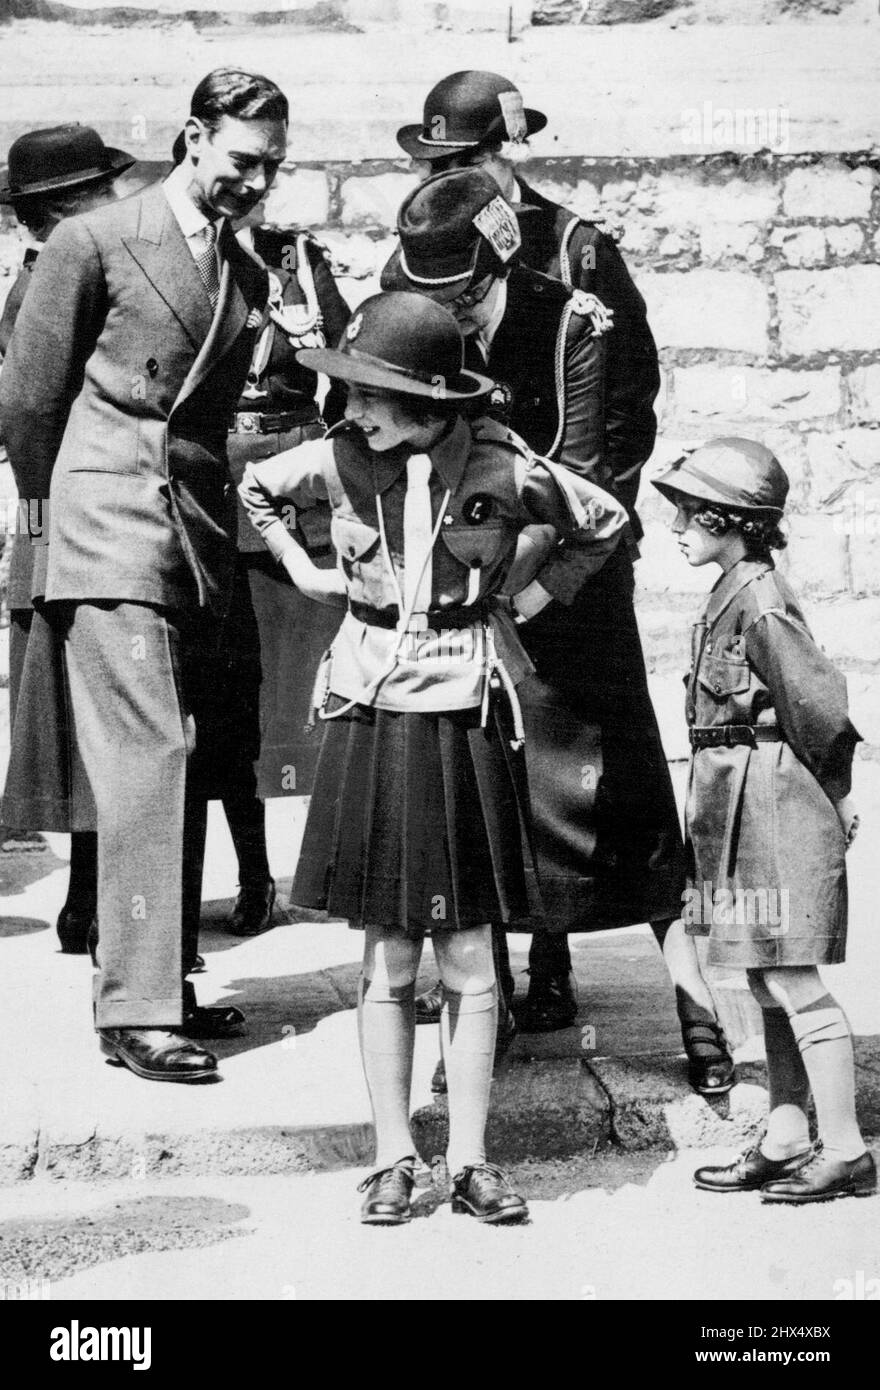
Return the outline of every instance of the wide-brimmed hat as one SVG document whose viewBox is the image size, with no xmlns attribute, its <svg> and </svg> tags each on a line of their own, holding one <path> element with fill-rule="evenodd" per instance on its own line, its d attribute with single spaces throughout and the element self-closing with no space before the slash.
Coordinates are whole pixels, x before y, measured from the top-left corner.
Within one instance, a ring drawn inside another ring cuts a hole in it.
<svg viewBox="0 0 880 1390">
<path fill-rule="evenodd" d="M 116 177 L 136 163 L 135 158 L 123 151 L 106 145 L 96 129 L 78 124 L 69 124 L 27 132 L 14 141 L 8 153 L 6 182 L 0 189 L 0 202 L 14 204 L 17 200 L 82 186 L 107 177 Z"/>
<path fill-rule="evenodd" d="M 451 300 L 514 258 L 522 242 L 516 214 L 490 174 L 476 167 L 433 175 L 412 192 L 399 209 L 397 227 L 400 243 L 381 273 L 382 288 L 413 290 L 443 303 Z"/>
<path fill-rule="evenodd" d="M 496 140 L 520 142 L 546 126 L 547 118 L 542 112 L 524 107 L 522 95 L 511 81 L 493 72 L 469 70 L 449 75 L 436 84 L 426 98 L 422 123 L 404 126 L 397 133 L 398 144 L 414 159 L 430 161 L 449 157 Z"/>
<path fill-rule="evenodd" d="M 773 453 L 757 441 L 734 437 L 724 437 L 710 441 L 693 452 L 677 460 L 652 481 L 654 486 L 673 502 L 678 495 L 758 514 L 777 520 L 782 516 L 789 488 L 788 477 Z"/>
<path fill-rule="evenodd" d="M 456 321 L 447 309 L 411 292 L 380 293 L 365 300 L 351 317 L 337 349 L 301 349 L 296 355 L 298 363 L 334 378 L 401 394 L 444 401 L 475 399 L 491 391 L 494 381 L 464 369 L 464 341 Z"/>
</svg>

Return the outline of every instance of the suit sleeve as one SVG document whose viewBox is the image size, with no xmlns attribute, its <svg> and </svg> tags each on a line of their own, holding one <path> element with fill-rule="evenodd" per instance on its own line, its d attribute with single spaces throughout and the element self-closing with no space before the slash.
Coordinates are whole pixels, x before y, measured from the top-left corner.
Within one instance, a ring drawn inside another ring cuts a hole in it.
<svg viewBox="0 0 880 1390">
<path fill-rule="evenodd" d="M 747 657 L 771 693 L 779 727 L 796 756 L 814 776 L 833 803 L 850 792 L 853 751 L 861 738 L 849 719 L 845 679 L 819 648 L 807 630 L 784 613 L 774 610 L 762 614 L 745 632 Z"/>
<path fill-rule="evenodd" d="M 279 561 L 283 559 L 285 552 L 302 548 L 292 533 L 295 528 L 297 507 L 306 507 L 317 500 L 328 501 L 328 494 L 324 470 L 327 464 L 332 462 L 332 442 L 316 439 L 267 459 L 246 464 L 238 493 L 251 523 L 259 532 L 272 555 Z"/>
<path fill-rule="evenodd" d="M 582 226 L 573 236 L 570 253 L 574 285 L 595 294 L 614 314 L 614 327 L 607 336 L 606 437 L 606 460 L 615 480 L 615 490 L 629 511 L 638 538 L 642 533 L 635 512 L 641 469 L 653 450 L 658 425 L 653 407 L 660 385 L 657 348 L 647 320 L 646 306 L 613 239 L 595 227 Z"/>
<path fill-rule="evenodd" d="M 106 287 L 98 249 L 81 218 L 64 220 L 50 236 L 33 271 L 31 283 L 19 313 L 0 378 L 0 422 L 20 497 L 44 499 L 48 496 L 52 472 L 72 405 L 82 386 L 85 365 L 97 342 L 105 315 Z"/>
</svg>

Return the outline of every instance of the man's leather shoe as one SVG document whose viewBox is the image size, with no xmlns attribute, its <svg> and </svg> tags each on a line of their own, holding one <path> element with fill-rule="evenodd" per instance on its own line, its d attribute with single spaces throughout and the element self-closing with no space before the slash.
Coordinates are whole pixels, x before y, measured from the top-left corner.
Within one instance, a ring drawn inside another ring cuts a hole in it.
<svg viewBox="0 0 880 1390">
<path fill-rule="evenodd" d="M 502 995 L 499 999 L 499 1011 L 494 1058 L 495 1064 L 506 1053 L 517 1032 L 517 1024 L 512 1011 Z M 444 1060 L 441 1056 L 434 1071 L 431 1082 L 431 1089 L 434 1094 L 447 1094 L 447 1086 Z"/>
<path fill-rule="evenodd" d="M 444 994 L 442 982 L 438 980 L 430 989 L 415 998 L 415 1024 L 439 1024 L 441 1014 Z"/>
<path fill-rule="evenodd" d="M 213 1054 L 195 1046 L 173 1030 L 162 1028 L 107 1028 L 99 1030 L 99 1045 L 102 1052 L 117 1065 L 124 1065 L 137 1075 L 145 1079 L 190 1083 L 212 1079 L 217 1074 L 217 1060 Z"/>
<path fill-rule="evenodd" d="M 181 1031 L 187 1038 L 204 1039 L 219 1039 L 232 1038 L 244 1035 L 247 1031 L 246 1019 L 242 1011 L 233 1006 L 197 1006 L 185 1013 Z"/>
<path fill-rule="evenodd" d="M 573 1025 L 577 1014 L 577 1002 L 574 991 L 572 974 L 568 972 L 564 974 L 531 974 L 526 998 L 517 1011 L 517 1024 L 523 1033 L 540 1033 L 560 1030 Z"/>
<path fill-rule="evenodd" d="M 401 1160 L 390 1167 L 373 1173 L 358 1185 L 357 1191 L 368 1193 L 361 1208 L 361 1220 L 362 1224 L 395 1225 L 404 1224 L 412 1218 L 410 1199 L 414 1184 L 415 1156 Z"/>
<path fill-rule="evenodd" d="M 94 909 L 83 911 L 71 908 L 66 903 L 57 918 L 56 930 L 62 953 L 68 954 L 83 955 L 89 952 L 90 934 L 93 923 L 97 932 Z"/>
<path fill-rule="evenodd" d="M 520 1222 L 528 1218 L 529 1212 L 525 1200 L 514 1192 L 501 1170 L 493 1164 L 466 1165 L 453 1179 L 452 1209 L 454 1213 L 470 1214 L 482 1223 L 495 1224 Z"/>
<path fill-rule="evenodd" d="M 794 1174 L 767 1183 L 761 1190 L 761 1201 L 765 1203 L 781 1203 L 800 1204 L 823 1201 L 848 1196 L 868 1197 L 877 1192 L 877 1172 L 873 1157 L 867 1151 L 855 1160 L 848 1161 L 835 1158 L 818 1147 L 808 1162 Z"/>
<path fill-rule="evenodd" d="M 704 1166 L 695 1171 L 693 1180 L 696 1186 L 705 1190 L 720 1192 L 755 1191 L 775 1179 L 787 1178 L 810 1161 L 813 1151 L 811 1147 L 799 1154 L 782 1160 L 768 1159 L 756 1145 L 754 1148 L 741 1155 L 731 1164 L 724 1166 Z"/>
<path fill-rule="evenodd" d="M 269 879 L 267 883 L 256 887 L 245 886 L 240 889 L 226 929 L 232 934 L 243 937 L 251 937 L 259 935 L 271 928 L 273 908 L 275 903 L 276 887 L 274 880 Z"/>
</svg>

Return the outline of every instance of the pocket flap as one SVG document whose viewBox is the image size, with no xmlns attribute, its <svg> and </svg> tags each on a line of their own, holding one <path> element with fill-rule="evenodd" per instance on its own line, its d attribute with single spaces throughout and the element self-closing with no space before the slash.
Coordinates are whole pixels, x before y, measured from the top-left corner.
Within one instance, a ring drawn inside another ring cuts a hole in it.
<svg viewBox="0 0 880 1390">
<path fill-rule="evenodd" d="M 499 557 L 507 538 L 508 532 L 502 523 L 498 522 L 476 526 L 461 526 L 443 527 L 441 533 L 446 546 L 455 558 L 468 567 L 484 567 L 491 564 Z"/>
<path fill-rule="evenodd" d="M 331 525 L 331 533 L 334 545 L 342 558 L 348 561 L 359 561 L 367 559 L 380 543 L 379 531 L 358 519 L 333 514 Z"/>
<path fill-rule="evenodd" d="M 730 660 L 723 657 L 705 656 L 700 664 L 699 679 L 700 685 L 715 697 L 724 697 L 748 690 L 751 676 L 749 663 Z"/>
</svg>

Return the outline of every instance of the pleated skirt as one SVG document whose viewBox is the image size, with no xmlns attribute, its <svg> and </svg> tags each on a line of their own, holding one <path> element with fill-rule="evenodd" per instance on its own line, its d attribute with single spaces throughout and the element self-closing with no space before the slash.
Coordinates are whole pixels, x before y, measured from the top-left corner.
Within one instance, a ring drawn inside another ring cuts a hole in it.
<svg viewBox="0 0 880 1390">
<path fill-rule="evenodd" d="M 522 926 L 536 905 L 528 887 L 534 876 L 530 845 L 528 797 L 523 754 L 512 750 L 504 706 L 491 708 L 487 728 L 481 728 L 479 710 L 431 714 L 401 713 L 359 707 L 325 724 L 303 844 L 291 894 L 291 905 L 326 909 L 331 919 L 347 918 L 355 929 L 374 924 L 415 936 L 465 929 L 492 922 Z M 341 707 L 342 702 L 332 698 L 328 710 Z"/>
</svg>

